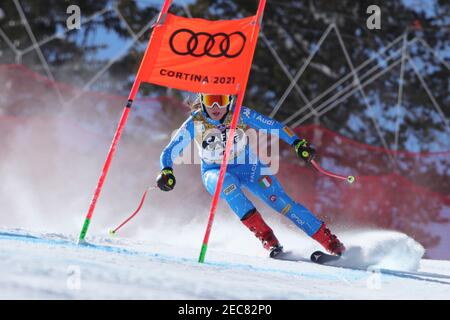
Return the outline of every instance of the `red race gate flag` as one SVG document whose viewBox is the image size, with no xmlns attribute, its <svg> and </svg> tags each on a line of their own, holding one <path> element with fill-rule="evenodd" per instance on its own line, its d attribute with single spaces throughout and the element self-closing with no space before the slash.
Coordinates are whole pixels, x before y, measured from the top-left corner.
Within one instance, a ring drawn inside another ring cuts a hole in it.
<svg viewBox="0 0 450 320">
<path fill-rule="evenodd" d="M 162 25 L 155 30 L 143 60 L 137 77 L 141 81 L 193 92 L 204 92 L 220 94 L 236 94 L 238 90 L 238 84 L 244 84 L 247 76 L 246 67 L 251 65 L 253 52 L 253 41 L 257 41 L 252 37 L 257 20 L 255 16 L 234 20 L 226 20 L 212 21 L 203 19 L 179 17 L 168 13 Z"/>
<path fill-rule="evenodd" d="M 266 1 L 260 0 L 256 16 L 235 20 L 212 21 L 201 19 L 191 19 L 178 17 L 167 13 L 172 0 L 165 0 L 164 4 L 154 28 L 151 38 L 121 117 L 100 176 L 79 237 L 79 243 L 84 243 L 85 239 L 95 208 L 134 100 L 142 81 L 188 91 L 222 94 L 237 94 L 237 100 L 230 128 L 229 136 L 234 136 L 235 130 L 241 107 L 259 32 L 259 28 Z M 211 206 L 210 217 L 204 239 L 199 261 L 203 262 L 214 216 L 227 165 L 227 158 L 232 145 L 229 138 L 220 170 L 219 179 Z"/>
</svg>

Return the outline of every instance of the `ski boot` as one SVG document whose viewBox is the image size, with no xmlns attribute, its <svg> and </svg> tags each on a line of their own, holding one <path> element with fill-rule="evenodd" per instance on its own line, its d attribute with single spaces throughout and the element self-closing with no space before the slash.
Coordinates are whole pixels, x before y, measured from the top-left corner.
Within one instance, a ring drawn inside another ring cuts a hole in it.
<svg viewBox="0 0 450 320">
<path fill-rule="evenodd" d="M 278 254 L 282 252 L 283 247 L 280 245 L 278 240 L 275 236 L 272 229 L 265 223 L 262 217 L 256 209 L 245 215 L 243 219 L 241 220 L 246 227 L 249 228 L 262 243 L 264 248 L 270 252 L 269 255 L 273 258 Z"/>
<path fill-rule="evenodd" d="M 329 253 L 334 255 L 341 256 L 342 254 L 346 249 L 343 243 L 341 243 L 337 237 L 333 234 L 331 232 L 326 226 L 323 222 L 320 228 L 312 237 L 314 239 L 320 243 Z"/>
<path fill-rule="evenodd" d="M 270 248 L 269 251 L 269 255 L 271 258 L 275 258 L 276 257 L 281 253 L 283 253 L 283 248 L 279 243 L 278 245 Z"/>
</svg>

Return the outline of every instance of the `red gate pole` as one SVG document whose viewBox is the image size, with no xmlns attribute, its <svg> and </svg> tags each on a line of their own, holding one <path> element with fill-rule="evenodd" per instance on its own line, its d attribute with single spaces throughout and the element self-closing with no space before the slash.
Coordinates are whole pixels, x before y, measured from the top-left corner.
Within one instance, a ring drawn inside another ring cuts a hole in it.
<svg viewBox="0 0 450 320">
<path fill-rule="evenodd" d="M 250 68 L 248 66 L 247 76 L 242 87 L 239 88 L 238 96 L 230 127 L 228 138 L 224 155 L 220 168 L 218 180 L 211 205 L 210 213 L 206 231 L 204 237 L 198 262 L 203 263 L 204 262 L 208 244 L 214 218 L 223 184 L 224 177 L 226 172 L 228 159 L 233 143 L 236 127 L 239 117 L 244 96 L 247 85 Z M 261 24 L 262 15 L 265 7 L 266 0 L 260 0 L 256 17 L 256 23 L 258 27 Z M 253 41 L 252 54 L 252 61 L 259 33 L 254 31 L 259 30 L 259 28 L 255 27 L 252 37 Z"/>
<path fill-rule="evenodd" d="M 82 228 L 79 238 L 79 244 L 84 242 L 96 205 L 97 201 L 99 197 L 108 172 L 118 144 L 122 134 L 124 128 L 128 118 L 129 113 L 136 95 L 139 89 L 141 82 L 138 77 L 136 77 L 129 95 L 127 104 L 124 109 L 114 136 L 103 167 L 101 175 L 99 179 Z M 167 13 L 170 6 L 173 0 L 165 0 L 164 4 L 156 23 L 159 24 L 164 17 Z"/>
</svg>

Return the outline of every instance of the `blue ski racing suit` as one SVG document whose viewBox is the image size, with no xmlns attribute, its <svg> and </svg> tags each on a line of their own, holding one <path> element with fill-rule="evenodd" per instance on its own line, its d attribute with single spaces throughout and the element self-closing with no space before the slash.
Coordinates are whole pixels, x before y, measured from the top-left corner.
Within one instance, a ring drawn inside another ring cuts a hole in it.
<svg viewBox="0 0 450 320">
<path fill-rule="evenodd" d="M 243 192 L 245 188 L 261 199 L 269 206 L 289 219 L 309 236 L 315 235 L 324 223 L 316 217 L 304 206 L 296 202 L 286 193 L 276 177 L 270 171 L 269 167 L 258 158 L 250 147 L 246 133 L 248 129 L 264 130 L 273 135 L 277 135 L 280 139 L 291 145 L 300 138 L 289 128 L 274 119 L 265 116 L 243 105 L 236 130 L 233 147 L 229 159 L 220 197 L 225 200 L 238 217 L 242 220 L 251 213 L 256 211 L 255 207 Z M 232 118 L 232 112 L 230 112 L 220 121 L 212 120 L 203 109 L 197 109 L 189 116 L 163 151 L 160 158 L 161 170 L 173 168 L 173 162 L 193 139 L 197 145 L 201 161 L 201 172 L 203 184 L 211 195 L 214 194 L 219 175 L 219 170 L 226 144 L 227 134 Z"/>
</svg>

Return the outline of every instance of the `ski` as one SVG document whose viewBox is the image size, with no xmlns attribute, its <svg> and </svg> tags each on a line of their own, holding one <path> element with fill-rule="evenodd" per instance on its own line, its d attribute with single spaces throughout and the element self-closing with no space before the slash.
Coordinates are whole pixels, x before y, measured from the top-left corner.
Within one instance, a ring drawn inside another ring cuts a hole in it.
<svg viewBox="0 0 450 320">
<path fill-rule="evenodd" d="M 321 251 L 315 251 L 315 252 L 311 254 L 310 260 L 315 263 L 320 264 L 326 264 L 335 261 L 339 260 L 341 258 L 340 256 L 332 255 L 325 253 Z"/>
<path fill-rule="evenodd" d="M 339 256 L 328 254 L 321 251 L 316 251 L 310 255 L 310 259 L 308 259 L 299 254 L 297 254 L 291 251 L 278 251 L 270 254 L 270 258 L 277 260 L 281 260 L 297 262 L 311 262 L 324 265 L 330 264 L 333 262 L 341 259 L 341 257 Z"/>
</svg>

